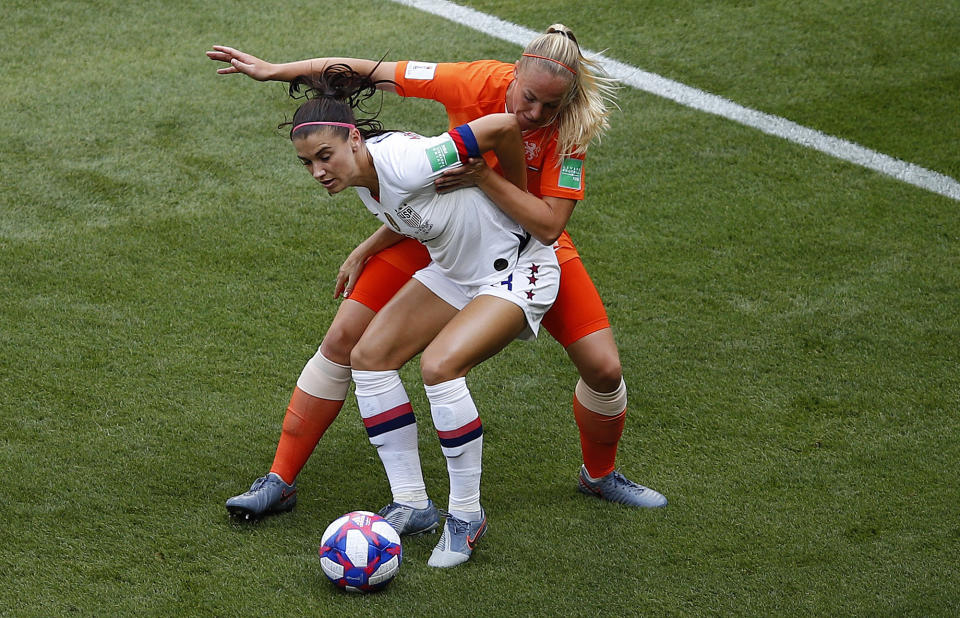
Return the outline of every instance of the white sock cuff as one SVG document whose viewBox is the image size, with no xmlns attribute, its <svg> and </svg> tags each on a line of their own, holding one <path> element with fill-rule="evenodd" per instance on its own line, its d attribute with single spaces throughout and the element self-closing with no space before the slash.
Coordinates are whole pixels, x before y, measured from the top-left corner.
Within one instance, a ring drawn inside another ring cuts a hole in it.
<svg viewBox="0 0 960 618">
<path fill-rule="evenodd" d="M 448 405 L 471 395 L 466 385 L 465 376 L 434 385 L 424 385 L 425 392 L 431 405 Z"/>
<path fill-rule="evenodd" d="M 402 386 L 398 370 L 374 371 L 363 371 L 353 369 L 352 374 L 356 386 L 355 393 L 357 397 L 368 397 L 381 395 L 399 386 Z"/>
<path fill-rule="evenodd" d="M 617 389 L 610 393 L 601 393 L 591 389 L 581 378 L 577 384 L 574 392 L 579 402 L 590 411 L 606 416 L 616 416 L 623 412 L 627 405 L 627 394 L 625 382 L 622 377 Z"/>
<path fill-rule="evenodd" d="M 348 391 L 351 378 L 351 367 L 335 363 L 326 358 L 318 349 L 316 353 L 305 365 L 297 381 L 297 387 L 311 396 L 331 400 L 345 400 Z"/>
</svg>

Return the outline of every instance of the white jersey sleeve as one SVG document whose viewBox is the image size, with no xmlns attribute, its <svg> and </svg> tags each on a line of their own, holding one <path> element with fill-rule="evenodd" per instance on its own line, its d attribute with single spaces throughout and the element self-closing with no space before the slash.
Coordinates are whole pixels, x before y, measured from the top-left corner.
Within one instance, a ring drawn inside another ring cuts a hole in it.
<svg viewBox="0 0 960 618">
<path fill-rule="evenodd" d="M 400 193 L 414 194 L 432 186 L 433 181 L 445 171 L 462 165 L 453 139 L 446 133 L 433 137 L 425 137 L 412 133 L 390 133 L 370 141 L 368 145 L 377 144 L 376 166 L 381 185 L 389 185 Z"/>
</svg>

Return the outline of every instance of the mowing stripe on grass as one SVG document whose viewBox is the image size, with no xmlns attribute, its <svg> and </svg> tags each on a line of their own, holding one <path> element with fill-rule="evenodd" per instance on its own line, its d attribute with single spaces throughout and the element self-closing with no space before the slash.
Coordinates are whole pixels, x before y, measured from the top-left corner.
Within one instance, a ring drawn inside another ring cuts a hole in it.
<svg viewBox="0 0 960 618">
<path fill-rule="evenodd" d="M 960 201 L 960 183 L 953 178 L 866 148 L 855 143 L 808 128 L 783 118 L 748 108 L 721 97 L 605 57 L 595 52 L 584 49 L 583 53 L 600 61 L 611 76 L 630 86 L 668 99 L 688 107 L 726 118 L 769 134 L 881 173 L 926 190 Z M 540 33 L 469 8 L 443 0 L 391 0 L 397 3 L 419 9 L 512 43 L 523 46 Z"/>
</svg>

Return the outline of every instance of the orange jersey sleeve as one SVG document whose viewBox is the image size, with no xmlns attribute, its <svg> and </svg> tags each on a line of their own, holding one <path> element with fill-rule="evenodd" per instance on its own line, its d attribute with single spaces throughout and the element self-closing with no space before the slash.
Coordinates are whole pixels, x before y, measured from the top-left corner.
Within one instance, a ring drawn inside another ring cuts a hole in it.
<svg viewBox="0 0 960 618">
<path fill-rule="evenodd" d="M 493 113 L 502 113 L 506 111 L 506 92 L 514 76 L 514 65 L 493 60 L 481 60 L 472 62 L 450 63 L 431 63 L 408 61 L 397 62 L 394 81 L 399 85 L 398 93 L 402 96 L 429 99 L 440 102 L 447 109 L 449 129 Z"/>
</svg>

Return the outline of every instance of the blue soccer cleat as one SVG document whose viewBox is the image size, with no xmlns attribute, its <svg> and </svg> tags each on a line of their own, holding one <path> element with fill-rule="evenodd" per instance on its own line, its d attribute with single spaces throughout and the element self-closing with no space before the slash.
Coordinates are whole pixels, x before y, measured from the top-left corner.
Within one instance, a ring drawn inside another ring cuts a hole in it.
<svg viewBox="0 0 960 618">
<path fill-rule="evenodd" d="M 484 510 L 481 508 L 480 519 L 472 521 L 466 521 L 456 518 L 451 515 L 447 517 L 442 535 L 437 545 L 434 549 L 428 561 L 428 566 L 444 568 L 456 566 L 465 562 L 469 559 L 476 544 L 487 530 L 487 521 Z"/>
<path fill-rule="evenodd" d="M 410 506 L 393 502 L 382 508 L 378 514 L 382 517 L 402 536 L 422 534 L 436 530 L 439 526 L 439 512 L 432 502 L 428 500 L 428 506 L 421 509 L 416 509 Z"/>
<path fill-rule="evenodd" d="M 267 476 L 259 478 L 253 483 L 247 492 L 233 497 L 226 501 L 226 507 L 232 517 L 247 520 L 257 520 L 264 516 L 289 511 L 297 504 L 297 490 L 294 484 L 287 484 L 278 474 L 270 472 Z"/>
<path fill-rule="evenodd" d="M 615 470 L 609 474 L 599 479 L 592 480 L 587 473 L 585 466 L 581 466 L 579 474 L 579 490 L 583 493 L 594 496 L 607 501 L 642 508 L 660 508 L 667 505 L 667 499 L 657 491 L 638 484 L 625 478 L 621 473 Z"/>
</svg>

